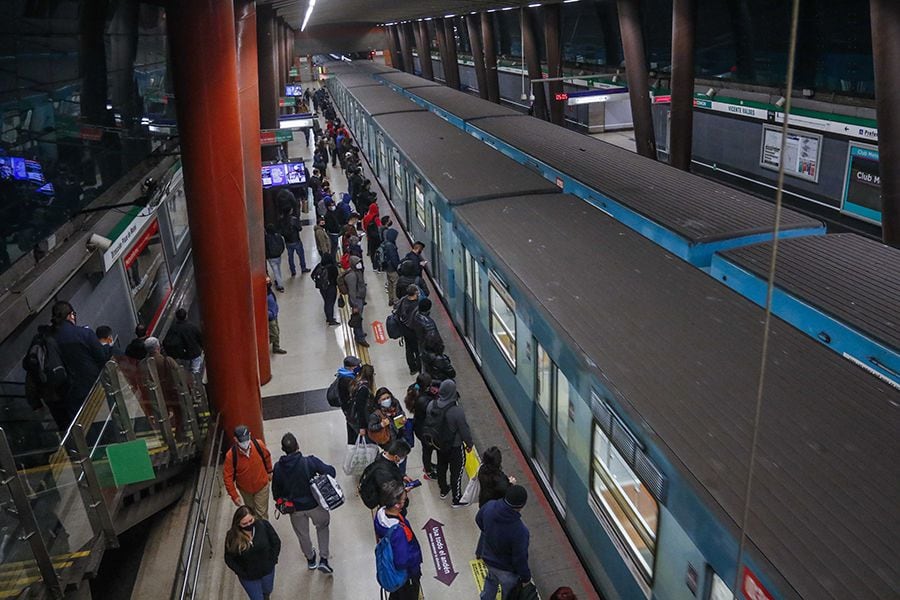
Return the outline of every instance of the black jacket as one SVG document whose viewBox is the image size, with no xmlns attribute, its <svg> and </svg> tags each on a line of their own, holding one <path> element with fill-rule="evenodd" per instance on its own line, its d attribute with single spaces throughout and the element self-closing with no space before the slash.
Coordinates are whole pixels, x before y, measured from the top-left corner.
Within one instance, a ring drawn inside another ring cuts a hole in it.
<svg viewBox="0 0 900 600">
<path fill-rule="evenodd" d="M 66 395 L 67 402 L 73 406 L 81 404 L 97 379 L 106 361 L 106 354 L 95 334 L 90 328 L 77 326 L 69 321 L 65 321 L 56 328 L 54 333 L 62 362 L 65 367 L 68 378 L 68 389 Z"/>
<path fill-rule="evenodd" d="M 412 320 L 411 327 L 416 336 L 420 348 L 424 348 L 425 342 L 427 337 L 431 341 L 436 339 L 442 341 L 436 322 L 427 314 L 417 312 L 415 318 Z"/>
<path fill-rule="evenodd" d="M 272 491 L 273 498 L 283 498 L 293 502 L 297 510 L 310 510 L 319 505 L 311 490 L 309 481 L 314 475 L 325 474 L 335 477 L 336 471 L 333 466 L 328 465 L 315 456 L 303 456 L 299 451 L 281 457 L 273 468 Z"/>
<path fill-rule="evenodd" d="M 373 478 L 379 490 L 383 488 L 384 484 L 394 481 L 395 482 L 404 483 L 404 476 L 399 466 L 393 462 L 385 458 L 383 454 L 379 454 L 371 465 L 370 469 L 369 477 Z"/>
<path fill-rule="evenodd" d="M 255 523 L 252 539 L 253 543 L 247 550 L 238 555 L 224 553 L 226 565 L 237 574 L 239 578 L 250 580 L 258 580 L 269 574 L 275 568 L 280 553 L 281 543 L 280 539 L 272 526 L 268 521 L 257 519 Z"/>
<path fill-rule="evenodd" d="M 265 255 L 266 259 L 270 259 L 279 258 L 284 253 L 285 247 L 285 241 L 281 234 L 266 232 L 265 235 Z"/>
<path fill-rule="evenodd" d="M 352 422 L 348 418 L 348 423 L 356 429 L 366 429 L 368 425 L 368 408 L 373 394 L 368 383 L 362 383 L 356 390 L 353 396 L 353 406 L 351 414 Z"/>
<path fill-rule="evenodd" d="M 502 470 L 496 469 L 488 469 L 483 466 L 479 470 L 477 477 L 480 487 L 478 502 L 480 508 L 485 505 L 488 501 L 498 499 L 503 499 L 507 490 L 510 485 L 508 477 Z"/>
<path fill-rule="evenodd" d="M 343 225 L 340 217 L 339 212 L 336 208 L 335 210 L 326 210 L 325 219 L 325 228 L 326 232 L 332 235 L 340 235 Z"/>
<path fill-rule="evenodd" d="M 191 360 L 201 355 L 203 347 L 202 334 L 199 328 L 194 324 L 187 321 L 176 321 L 171 327 L 163 342 L 163 346 L 167 354 L 172 357 L 178 359 Z"/>
<path fill-rule="evenodd" d="M 437 354 L 428 351 L 420 352 L 423 371 L 429 374 L 434 381 L 443 381 L 447 379 L 456 379 L 456 373 L 449 358 L 446 354 Z"/>
<path fill-rule="evenodd" d="M 302 228 L 300 224 L 299 218 L 293 215 L 289 215 L 289 216 L 281 218 L 279 222 L 279 232 L 283 237 L 286 244 L 294 244 L 300 242 L 300 232 Z"/>
<path fill-rule="evenodd" d="M 409 334 L 415 334 L 414 325 L 415 319 L 418 313 L 418 299 L 410 299 L 406 297 L 404 288 L 402 295 L 398 294 L 401 299 L 397 305 L 395 311 L 400 321 L 406 329 Z"/>
</svg>

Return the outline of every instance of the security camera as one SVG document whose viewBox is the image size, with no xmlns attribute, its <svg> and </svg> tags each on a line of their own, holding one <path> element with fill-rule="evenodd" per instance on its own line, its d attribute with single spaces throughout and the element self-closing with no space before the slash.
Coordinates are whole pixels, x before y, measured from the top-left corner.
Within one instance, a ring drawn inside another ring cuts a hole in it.
<svg viewBox="0 0 900 600">
<path fill-rule="evenodd" d="M 86 243 L 87 249 L 92 251 L 97 250 L 104 252 L 110 248 L 112 244 L 112 240 L 95 233 L 90 236 Z"/>
</svg>

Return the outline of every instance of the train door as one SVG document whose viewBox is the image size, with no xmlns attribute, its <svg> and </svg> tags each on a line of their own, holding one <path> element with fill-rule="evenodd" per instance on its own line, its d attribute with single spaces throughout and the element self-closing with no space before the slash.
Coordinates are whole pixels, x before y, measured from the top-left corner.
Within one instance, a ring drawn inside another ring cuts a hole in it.
<svg viewBox="0 0 900 600">
<path fill-rule="evenodd" d="M 384 142 L 383 135 L 379 132 L 377 136 L 378 155 L 377 162 L 376 173 L 379 178 L 385 177 L 389 171 L 386 148 Z"/>
<path fill-rule="evenodd" d="M 392 179 L 394 183 L 394 199 L 395 209 L 400 210 L 401 205 L 403 206 L 402 213 L 404 216 L 404 224 L 408 229 L 410 224 L 409 217 L 409 209 L 405 193 L 406 183 L 404 177 L 404 171 L 402 167 L 398 156 L 393 156 L 393 175 Z"/>
<path fill-rule="evenodd" d="M 537 357 L 535 373 L 535 400 L 533 407 L 532 458 L 544 483 L 561 514 L 565 514 L 565 492 L 563 483 L 560 478 L 560 470 L 556 467 L 566 455 L 566 450 L 560 438 L 560 427 L 568 426 L 569 385 L 567 380 L 541 345 L 535 339 L 534 344 L 537 350 Z M 562 411 L 562 422 L 559 418 Z"/>
<path fill-rule="evenodd" d="M 441 263 L 443 251 L 442 242 L 442 225 L 439 213 L 433 203 L 429 202 L 431 217 L 431 266 L 432 264 L 431 274 L 434 279 L 437 286 L 443 288 L 443 281 L 441 271 Z"/>
<path fill-rule="evenodd" d="M 477 357 L 479 354 L 476 331 L 477 316 L 480 306 L 480 284 L 479 271 L 474 258 L 467 249 L 463 247 L 464 272 L 463 283 L 463 314 L 464 338 Z"/>
</svg>

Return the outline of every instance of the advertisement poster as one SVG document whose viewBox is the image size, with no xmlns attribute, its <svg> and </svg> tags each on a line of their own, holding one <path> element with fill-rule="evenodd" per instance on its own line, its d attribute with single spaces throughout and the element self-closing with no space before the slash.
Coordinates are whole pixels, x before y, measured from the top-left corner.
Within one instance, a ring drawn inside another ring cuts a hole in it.
<svg viewBox="0 0 900 600">
<path fill-rule="evenodd" d="M 877 147 L 854 143 L 850 143 L 849 149 L 842 211 L 879 223 L 881 222 L 881 196 L 879 154 Z"/>
<path fill-rule="evenodd" d="M 791 176 L 818 182 L 822 139 L 820 135 L 789 130 L 784 150 L 785 174 Z M 782 136 L 780 128 L 765 126 L 763 130 L 763 137 L 760 164 L 763 168 L 777 171 L 781 163 L 781 152 Z"/>
<path fill-rule="evenodd" d="M 151 329 L 159 317 L 171 291 L 171 285 L 160 237 L 159 222 L 154 220 L 123 258 L 124 265 L 138 321 Z"/>
</svg>

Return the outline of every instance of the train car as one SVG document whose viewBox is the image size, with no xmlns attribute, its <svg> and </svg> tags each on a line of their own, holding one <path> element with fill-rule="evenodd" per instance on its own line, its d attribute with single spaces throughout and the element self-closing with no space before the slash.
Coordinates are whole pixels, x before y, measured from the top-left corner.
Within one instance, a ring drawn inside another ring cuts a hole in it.
<svg viewBox="0 0 900 600">
<path fill-rule="evenodd" d="M 425 79 L 408 73 L 398 71 L 391 73 L 382 73 L 372 75 L 377 79 L 384 82 L 387 86 L 399 93 L 404 93 L 407 89 L 427 87 L 442 87 L 440 83 Z"/>
<path fill-rule="evenodd" d="M 434 87 L 428 86 L 414 88 L 414 93 L 407 94 L 411 100 L 436 114 L 461 129 L 466 129 L 466 122 L 487 117 L 526 117 L 524 114 L 498 104 L 486 102 L 481 99 L 466 93 L 444 86 Z"/>
<path fill-rule="evenodd" d="M 833 234 L 824 236 L 785 240 L 779 244 L 772 302 L 773 312 L 844 357 L 900 387 L 900 252 L 878 242 L 853 234 Z M 765 306 L 772 244 L 768 243 L 731 250 L 713 256 L 711 275 L 761 306 Z"/>
<path fill-rule="evenodd" d="M 754 598 L 885 598 L 896 590 L 900 568 L 895 560 L 900 524 L 890 516 L 900 498 L 892 460 L 900 449 L 900 393 L 777 319 L 773 321 L 761 409 L 756 419 L 763 312 L 749 301 L 605 214 L 496 152 L 428 113 L 413 111 L 364 117 L 393 163 L 381 182 L 392 194 L 414 237 L 430 240 L 432 270 L 455 323 L 479 361 L 492 392 L 604 598 L 726 598 L 732 589 Z M 741 564 L 737 565 L 745 508 L 750 516 Z M 750 502 L 747 497 L 753 439 L 757 440 Z M 540 523 L 530 523 L 533 539 L 540 540 Z"/>
</svg>

